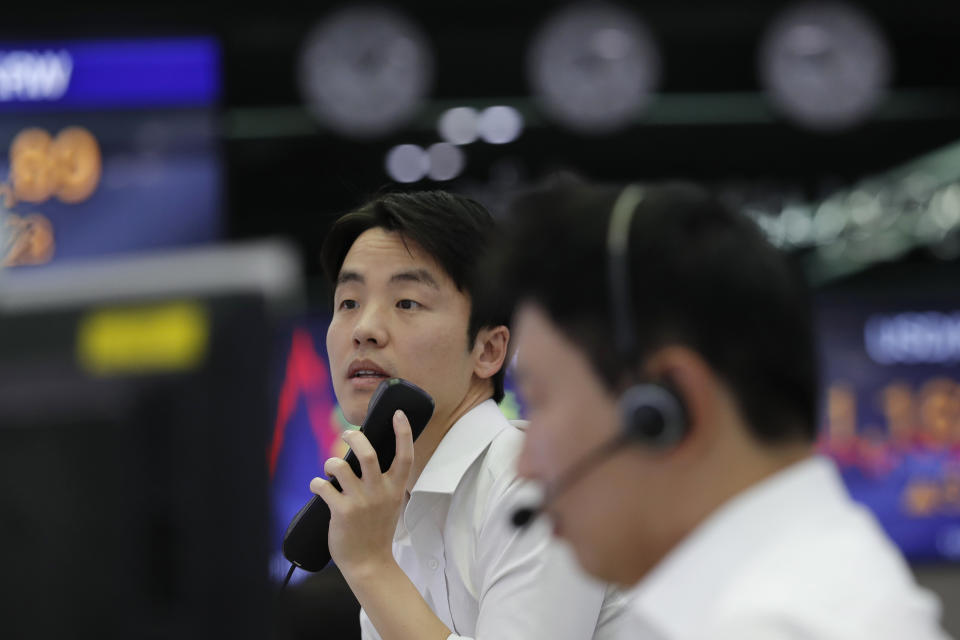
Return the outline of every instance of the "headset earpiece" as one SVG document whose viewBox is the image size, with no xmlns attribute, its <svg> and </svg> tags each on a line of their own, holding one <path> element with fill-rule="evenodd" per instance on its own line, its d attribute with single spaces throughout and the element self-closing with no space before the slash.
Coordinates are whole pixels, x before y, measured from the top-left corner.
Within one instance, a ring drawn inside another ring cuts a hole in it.
<svg viewBox="0 0 960 640">
<path fill-rule="evenodd" d="M 643 199 L 644 191 L 640 185 L 630 184 L 623 189 L 612 207 L 607 236 L 608 275 L 617 348 L 624 362 L 636 365 L 636 328 L 630 288 L 629 238 L 631 225 L 636 209 Z M 631 441 L 658 449 L 664 449 L 678 444 L 686 435 L 688 428 L 687 414 L 679 393 L 669 384 L 640 383 L 630 387 L 619 398 L 623 434 Z"/>
<path fill-rule="evenodd" d="M 619 398 L 622 426 L 625 435 L 630 441 L 657 449 L 666 449 L 679 443 L 687 433 L 687 416 L 682 401 L 674 390 L 663 384 L 644 383 L 631 386 Z"/>
</svg>

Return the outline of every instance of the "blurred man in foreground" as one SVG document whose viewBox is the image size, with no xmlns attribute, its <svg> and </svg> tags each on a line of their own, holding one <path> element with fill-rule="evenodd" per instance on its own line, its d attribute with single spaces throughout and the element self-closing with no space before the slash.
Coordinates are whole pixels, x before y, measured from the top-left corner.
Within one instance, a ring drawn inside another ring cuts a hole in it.
<svg viewBox="0 0 960 640">
<path fill-rule="evenodd" d="M 543 505 L 558 535 L 571 541 L 582 567 L 600 579 L 633 586 L 625 637 L 661 639 L 942 638 L 937 600 L 916 586 L 906 563 L 869 513 L 851 501 L 832 462 L 812 455 L 816 413 L 816 367 L 810 300 L 802 278 L 748 219 L 728 210 L 699 189 L 684 184 L 614 189 L 567 183 L 529 195 L 515 205 L 516 223 L 490 273 L 497 290 L 488 298 L 518 301 L 513 327 L 518 343 L 518 375 L 531 422 L 519 463 L 520 474 L 546 484 L 548 499 Z"/>
</svg>

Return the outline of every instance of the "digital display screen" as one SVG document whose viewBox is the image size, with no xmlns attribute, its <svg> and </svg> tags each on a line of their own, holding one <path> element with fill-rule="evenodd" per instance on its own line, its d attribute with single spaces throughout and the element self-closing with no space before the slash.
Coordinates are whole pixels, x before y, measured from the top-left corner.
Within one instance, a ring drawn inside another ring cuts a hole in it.
<svg viewBox="0 0 960 640">
<path fill-rule="evenodd" d="M 220 93 L 220 53 L 216 41 L 209 38 L 169 38 L 165 39 L 71 41 L 59 43 L 0 43 L 0 253 L 4 266 L 44 265 L 52 262 L 211 242 L 222 236 L 222 166 L 219 148 L 218 105 Z"/>
<path fill-rule="evenodd" d="M 960 305 L 951 301 L 951 296 L 844 295 L 821 295 L 818 318 L 821 345 L 823 404 L 819 449 L 837 461 L 852 497 L 869 507 L 892 538 L 912 561 L 960 560 L 960 356 Z"/>
</svg>

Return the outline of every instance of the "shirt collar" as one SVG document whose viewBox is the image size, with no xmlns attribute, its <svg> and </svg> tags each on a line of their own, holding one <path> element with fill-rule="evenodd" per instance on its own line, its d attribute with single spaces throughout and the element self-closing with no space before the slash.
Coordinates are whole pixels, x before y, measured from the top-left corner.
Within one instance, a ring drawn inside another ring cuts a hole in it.
<svg viewBox="0 0 960 640">
<path fill-rule="evenodd" d="M 778 539 L 777 531 L 799 527 L 813 508 L 819 510 L 841 500 L 845 491 L 838 473 L 831 462 L 818 456 L 794 464 L 734 497 L 720 507 L 674 548 L 630 593 L 631 613 L 666 633 L 666 637 L 688 637 L 697 630 L 699 623 L 719 594 L 723 593 L 738 571 L 763 547 Z"/>
<path fill-rule="evenodd" d="M 444 436 L 422 471 L 410 494 L 421 492 L 452 494 L 469 468 L 503 429 L 510 427 L 510 423 L 493 400 L 489 399 L 471 409 L 455 422 Z"/>
</svg>

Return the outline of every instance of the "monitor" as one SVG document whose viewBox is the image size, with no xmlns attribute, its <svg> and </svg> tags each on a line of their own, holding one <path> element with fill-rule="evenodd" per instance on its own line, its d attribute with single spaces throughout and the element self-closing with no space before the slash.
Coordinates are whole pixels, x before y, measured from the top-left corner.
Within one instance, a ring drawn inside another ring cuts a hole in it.
<svg viewBox="0 0 960 640">
<path fill-rule="evenodd" d="M 0 273 L 0 602 L 0 636 L 42 638 L 269 638 L 267 445 L 270 421 L 268 374 L 271 329 L 279 313 L 299 296 L 299 263 L 286 247 L 270 245 L 198 249 L 79 263 L 72 267 Z"/>
</svg>

